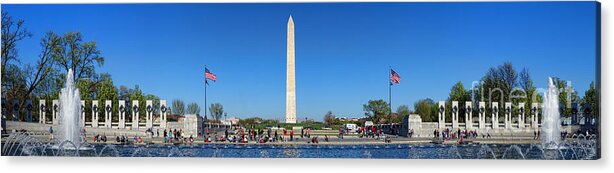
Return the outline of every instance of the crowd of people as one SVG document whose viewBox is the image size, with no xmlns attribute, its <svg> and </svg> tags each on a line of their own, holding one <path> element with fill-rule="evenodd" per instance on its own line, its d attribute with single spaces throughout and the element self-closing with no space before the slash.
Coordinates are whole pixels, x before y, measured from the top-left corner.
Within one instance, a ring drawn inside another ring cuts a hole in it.
<svg viewBox="0 0 614 173">
<path fill-rule="evenodd" d="M 375 126 L 369 126 L 365 127 L 360 127 L 357 129 L 358 135 L 359 133 L 359 138 L 373 138 L 377 140 L 378 140 L 385 136 L 383 130 L 381 129 L 379 129 Z M 340 132 L 341 134 L 341 129 Z"/>
<path fill-rule="evenodd" d="M 455 131 L 448 128 L 445 129 L 441 131 L 438 129 L 433 130 L 433 135 L 435 139 L 442 139 L 443 141 L 450 140 L 457 140 L 464 141 L 464 139 L 473 138 L 473 139 L 478 138 L 478 134 L 477 130 L 462 130 L 459 128 Z M 481 137 L 486 138 L 490 138 L 490 133 L 485 133 L 487 134 L 482 134 L 483 136 Z"/>
<path fill-rule="evenodd" d="M 254 141 L 258 143 L 283 142 L 296 141 L 297 137 L 311 139 L 307 142 L 312 142 L 317 143 L 317 137 L 312 137 L 311 132 L 311 128 L 307 128 L 301 129 L 300 136 L 295 136 L 294 128 L 289 130 L 282 128 L 273 129 L 273 128 L 260 129 L 250 128 L 249 129 L 243 128 L 228 128 L 224 129 L 223 135 L 218 135 L 218 129 L 214 129 L 214 131 L 212 134 L 210 129 L 206 128 L 204 131 L 204 142 L 219 142 L 242 143 L 247 143 L 250 141 Z"/>
</svg>

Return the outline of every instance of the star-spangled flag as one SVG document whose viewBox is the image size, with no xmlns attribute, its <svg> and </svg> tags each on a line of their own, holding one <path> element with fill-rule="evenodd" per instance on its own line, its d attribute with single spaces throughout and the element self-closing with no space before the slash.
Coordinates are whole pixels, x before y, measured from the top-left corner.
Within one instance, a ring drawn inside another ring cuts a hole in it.
<svg viewBox="0 0 614 173">
<path fill-rule="evenodd" d="M 390 75 L 390 85 L 392 85 L 394 83 L 399 84 L 401 79 L 401 78 L 393 69 L 389 69 L 391 70 Z"/>
<path fill-rule="evenodd" d="M 205 68 L 205 75 L 206 81 L 205 79 L 206 84 L 208 84 L 207 79 L 211 80 L 215 82 L 216 82 L 217 77 L 216 76 L 216 75 L 212 73 L 207 69 L 209 68 Z"/>
</svg>

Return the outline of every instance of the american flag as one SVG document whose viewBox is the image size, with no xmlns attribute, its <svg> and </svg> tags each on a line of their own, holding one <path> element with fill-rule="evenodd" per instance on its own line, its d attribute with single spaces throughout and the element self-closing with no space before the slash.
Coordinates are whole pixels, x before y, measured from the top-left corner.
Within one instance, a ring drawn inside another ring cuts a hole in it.
<svg viewBox="0 0 614 173">
<path fill-rule="evenodd" d="M 393 69 L 389 69 L 391 70 L 390 77 L 390 84 L 393 85 L 391 84 L 396 83 L 399 84 L 400 82 L 401 78 Z"/>
<path fill-rule="evenodd" d="M 207 79 L 211 80 L 215 82 L 217 78 L 215 74 L 211 73 L 206 67 L 205 69 L 205 75 L 206 79 Z"/>
</svg>

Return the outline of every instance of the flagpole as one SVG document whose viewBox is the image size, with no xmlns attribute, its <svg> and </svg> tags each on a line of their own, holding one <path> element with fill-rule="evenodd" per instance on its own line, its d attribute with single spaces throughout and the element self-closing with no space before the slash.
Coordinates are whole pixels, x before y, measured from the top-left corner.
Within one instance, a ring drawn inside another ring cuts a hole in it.
<svg viewBox="0 0 614 173">
<path fill-rule="evenodd" d="M 207 73 L 206 75 L 207 71 L 206 73 L 207 69 L 207 65 L 205 65 L 205 119 L 207 119 Z"/>
<path fill-rule="evenodd" d="M 390 116 L 392 114 L 391 99 L 391 90 L 392 82 L 390 78 L 392 77 L 391 71 L 392 72 L 391 66 L 389 66 L 389 107 L 390 111 L 389 109 L 390 113 L 389 112 Z"/>
</svg>

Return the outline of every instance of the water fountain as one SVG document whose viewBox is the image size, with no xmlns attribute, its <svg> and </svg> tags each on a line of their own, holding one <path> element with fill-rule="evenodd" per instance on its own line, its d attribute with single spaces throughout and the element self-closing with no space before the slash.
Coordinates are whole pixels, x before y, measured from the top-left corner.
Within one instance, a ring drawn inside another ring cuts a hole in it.
<svg viewBox="0 0 614 173">
<path fill-rule="evenodd" d="M 60 102 L 60 109 L 59 120 L 61 128 L 60 129 L 59 136 L 60 141 L 69 141 L 77 145 L 80 145 L 82 141 L 81 139 L 80 130 L 82 128 L 80 125 L 79 120 L 81 112 L 80 93 L 76 87 L 74 81 L 73 75 L 73 70 L 70 68 L 66 76 L 66 80 L 65 87 L 61 89 L 59 100 Z"/>
<path fill-rule="evenodd" d="M 559 145 L 560 141 L 560 123 L 559 100 L 559 93 L 551 77 L 549 78 L 548 89 L 544 94 L 543 105 L 542 115 L 543 115 L 542 121 L 541 137 L 542 147 L 545 149 L 557 149 Z"/>
</svg>

